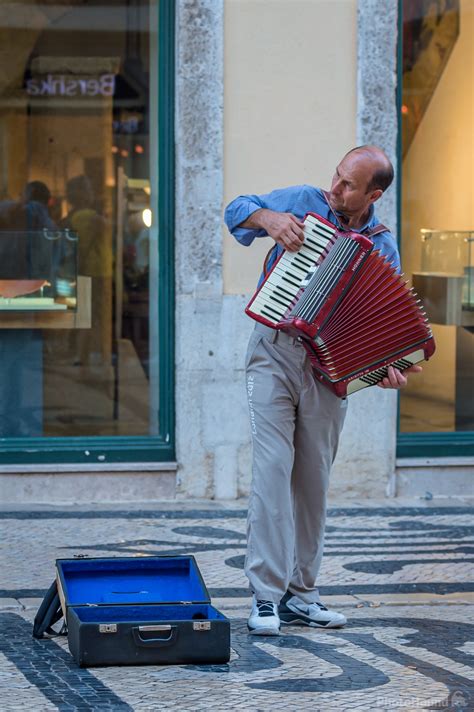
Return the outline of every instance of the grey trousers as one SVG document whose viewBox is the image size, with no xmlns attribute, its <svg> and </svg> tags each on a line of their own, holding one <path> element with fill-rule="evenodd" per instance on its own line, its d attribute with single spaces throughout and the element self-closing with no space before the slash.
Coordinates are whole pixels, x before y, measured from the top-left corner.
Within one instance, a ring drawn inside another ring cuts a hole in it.
<svg viewBox="0 0 474 712">
<path fill-rule="evenodd" d="M 302 345 L 294 338 L 258 323 L 250 338 L 246 359 L 246 379 L 253 447 L 253 466 L 247 525 L 247 550 L 245 570 L 252 591 L 257 598 L 278 603 L 287 590 L 308 603 L 320 600 L 316 583 L 322 557 L 327 495 L 331 465 L 335 457 L 347 407 L 347 400 L 339 399 L 313 378 L 310 362 Z"/>
</svg>

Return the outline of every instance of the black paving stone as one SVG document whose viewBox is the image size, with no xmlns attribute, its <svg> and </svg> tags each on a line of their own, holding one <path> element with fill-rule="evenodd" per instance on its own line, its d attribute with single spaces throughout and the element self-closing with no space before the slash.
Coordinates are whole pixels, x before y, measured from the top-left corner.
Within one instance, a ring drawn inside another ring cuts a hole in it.
<svg viewBox="0 0 474 712">
<path fill-rule="evenodd" d="M 47 699 L 61 710 L 97 710 L 97 706 L 92 706 L 91 699 L 99 700 L 98 694 L 103 694 L 117 712 L 132 712 L 132 708 L 88 671 L 77 667 L 70 656 L 52 640 L 36 640 L 32 638 L 32 626 L 19 615 L 12 613 L 1 613 L 0 618 L 0 650 L 18 669 L 31 684 L 38 688 Z M 38 673 L 37 666 L 39 660 L 42 672 Z M 66 677 L 64 674 L 64 669 L 69 671 Z"/>
<path fill-rule="evenodd" d="M 83 511 L 0 511 L 0 519 L 38 520 L 53 519 L 125 519 L 209 519 L 246 519 L 246 508 L 236 510 L 117 510 Z M 469 514 L 474 508 L 467 506 L 457 506 L 455 507 L 386 507 L 366 508 L 360 507 L 330 508 L 327 514 L 328 518 L 347 516 L 355 518 L 360 517 L 399 517 L 457 515 Z"/>
<path fill-rule="evenodd" d="M 460 557 L 449 557 L 449 552 L 446 552 L 446 556 L 442 558 L 435 557 L 423 559 L 404 559 L 400 554 L 400 558 L 396 560 L 349 562 L 343 564 L 343 568 L 350 571 L 374 574 L 385 574 L 390 575 L 408 565 L 420 566 L 424 564 L 458 564 L 463 567 L 469 563 L 474 563 L 474 558 Z"/>
</svg>

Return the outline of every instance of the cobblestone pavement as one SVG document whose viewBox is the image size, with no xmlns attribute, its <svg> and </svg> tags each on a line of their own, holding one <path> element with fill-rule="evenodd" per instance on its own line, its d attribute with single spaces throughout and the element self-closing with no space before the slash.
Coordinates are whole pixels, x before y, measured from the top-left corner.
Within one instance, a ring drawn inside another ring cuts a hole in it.
<svg viewBox="0 0 474 712">
<path fill-rule="evenodd" d="M 302 627 L 286 627 L 279 638 L 247 636 L 246 619 L 250 600 L 242 568 L 245 542 L 245 510 L 241 505 L 185 504 L 175 503 L 124 509 L 45 509 L 0 511 L 2 562 L 0 586 L 0 710 L 180 710 L 304 710 L 329 712 L 343 710 L 474 710 L 474 606 L 474 550 L 472 509 L 467 506 L 336 506 L 329 511 L 325 554 L 320 580 L 323 600 L 332 607 L 344 611 L 350 622 L 341 630 L 315 630 Z M 42 596 L 54 577 L 56 559 L 77 556 L 125 556 L 169 554 L 194 554 L 214 603 L 231 620 L 231 661 L 224 665 L 203 665 L 78 668 L 69 654 L 66 637 L 39 641 L 31 637 L 31 623 Z"/>
</svg>

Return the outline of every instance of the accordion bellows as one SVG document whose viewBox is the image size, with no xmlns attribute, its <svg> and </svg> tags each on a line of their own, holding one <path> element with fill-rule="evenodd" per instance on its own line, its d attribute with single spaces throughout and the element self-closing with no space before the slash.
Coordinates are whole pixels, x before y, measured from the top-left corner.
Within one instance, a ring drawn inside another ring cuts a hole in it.
<svg viewBox="0 0 474 712">
<path fill-rule="evenodd" d="M 283 252 L 247 306 L 246 313 L 258 321 L 299 337 L 308 353 L 316 378 L 341 398 L 380 381 L 387 375 L 388 366 L 392 365 L 401 370 L 428 358 L 434 353 L 435 343 L 425 313 L 417 296 L 398 272 L 375 248 L 370 239 L 358 233 L 337 231 L 335 226 L 317 215 L 309 213 L 305 218 L 305 242 L 297 253 Z"/>
</svg>

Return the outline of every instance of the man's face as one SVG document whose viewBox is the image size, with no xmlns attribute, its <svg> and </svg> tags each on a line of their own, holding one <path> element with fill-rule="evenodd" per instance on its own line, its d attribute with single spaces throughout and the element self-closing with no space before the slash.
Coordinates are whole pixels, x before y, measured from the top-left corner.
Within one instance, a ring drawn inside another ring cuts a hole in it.
<svg viewBox="0 0 474 712">
<path fill-rule="evenodd" d="M 373 175 L 375 167 L 374 162 L 365 154 L 354 152 L 346 156 L 337 167 L 331 185 L 330 198 L 331 206 L 337 211 L 349 216 L 364 212 L 380 197 L 382 191 L 376 190 L 367 191 L 368 185 Z"/>
</svg>

